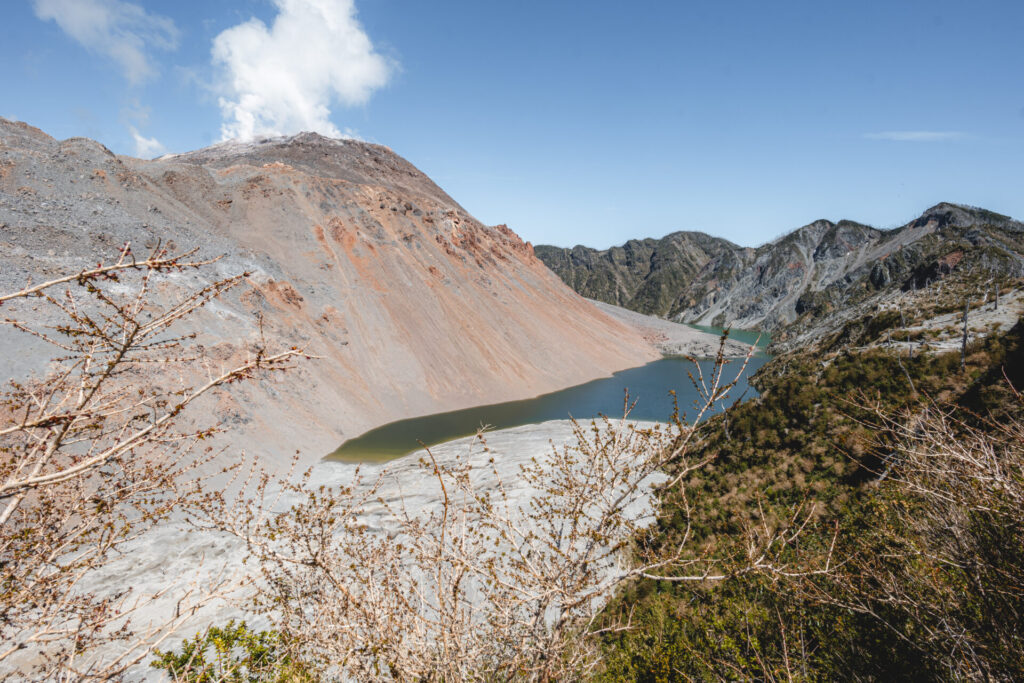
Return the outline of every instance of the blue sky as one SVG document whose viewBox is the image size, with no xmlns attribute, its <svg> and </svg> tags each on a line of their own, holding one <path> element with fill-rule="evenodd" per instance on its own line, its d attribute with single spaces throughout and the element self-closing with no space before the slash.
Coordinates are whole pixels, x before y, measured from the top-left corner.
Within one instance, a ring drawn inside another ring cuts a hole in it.
<svg viewBox="0 0 1024 683">
<path fill-rule="evenodd" d="M 99 0 L 6 0 L 0 25 L 0 116 L 24 120 L 59 138 L 85 134 L 119 153 L 151 155 L 199 148 L 229 136 L 314 128 L 386 144 L 424 170 L 474 215 L 490 224 L 504 222 L 533 243 L 608 245 L 682 229 L 706 231 L 752 246 L 818 218 L 851 218 L 887 228 L 903 223 L 938 201 L 967 202 L 1024 219 L 1024 2 L 873 2 L 589 2 L 353 0 L 224 0 L 219 2 Z"/>
</svg>

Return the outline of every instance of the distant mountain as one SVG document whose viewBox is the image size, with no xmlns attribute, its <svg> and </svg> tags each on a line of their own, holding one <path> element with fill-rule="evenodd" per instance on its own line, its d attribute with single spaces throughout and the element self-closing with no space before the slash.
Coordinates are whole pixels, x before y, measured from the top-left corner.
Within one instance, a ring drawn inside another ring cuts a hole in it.
<svg viewBox="0 0 1024 683">
<path fill-rule="evenodd" d="M 383 146 L 307 133 L 246 143 L 229 143 L 148 161 L 117 155 L 85 137 L 59 141 L 28 125 L 0 118 L 0 291 L 14 291 L 30 279 L 70 272 L 111 257 L 128 241 L 138 255 L 160 243 L 178 251 L 199 247 L 201 257 L 223 256 L 213 275 L 252 273 L 246 288 L 206 309 L 194 323 L 204 342 L 221 360 L 243 353 L 259 333 L 257 314 L 272 343 L 305 348 L 320 358 L 283 377 L 269 393 L 237 394 L 214 407 L 217 419 L 235 424 L 233 447 L 285 459 L 298 447 L 314 459 L 329 452 L 347 438 L 395 419 L 538 395 L 655 359 L 660 355 L 638 332 L 606 316 L 574 293 L 536 259 L 532 247 L 505 226 L 483 226 L 412 164 Z M 0 325 L 0 369 L 7 378 L 40 366 L 42 350 Z M 172 277 L 161 290 L 174 293 Z"/>
<path fill-rule="evenodd" d="M 543 245 L 535 247 L 535 254 L 565 282 L 585 296 L 642 312 L 685 322 L 742 328 L 762 328 L 784 339 L 788 328 L 810 325 L 841 308 L 861 302 L 882 291 L 923 287 L 957 270 L 1017 276 L 1024 275 L 1024 223 L 983 209 L 943 203 L 926 210 L 919 218 L 894 230 L 882 230 L 852 221 L 818 220 L 758 248 L 745 248 L 699 232 L 677 232 L 660 239 L 631 240 L 624 245 L 601 251 L 582 246 L 569 249 Z"/>
</svg>

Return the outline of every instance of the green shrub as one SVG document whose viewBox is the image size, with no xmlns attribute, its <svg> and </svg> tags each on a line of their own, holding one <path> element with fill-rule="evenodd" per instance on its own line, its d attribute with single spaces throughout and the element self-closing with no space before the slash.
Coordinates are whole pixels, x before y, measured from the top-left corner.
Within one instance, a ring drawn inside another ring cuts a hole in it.
<svg viewBox="0 0 1024 683">
<path fill-rule="evenodd" d="M 168 672 L 172 680 L 190 683 L 277 683 L 314 681 L 314 677 L 304 666 L 290 657 L 280 635 L 273 631 L 253 631 L 244 623 L 231 620 L 223 627 L 214 626 L 190 640 L 186 638 L 177 651 L 155 651 L 157 658 L 150 666 Z"/>
</svg>

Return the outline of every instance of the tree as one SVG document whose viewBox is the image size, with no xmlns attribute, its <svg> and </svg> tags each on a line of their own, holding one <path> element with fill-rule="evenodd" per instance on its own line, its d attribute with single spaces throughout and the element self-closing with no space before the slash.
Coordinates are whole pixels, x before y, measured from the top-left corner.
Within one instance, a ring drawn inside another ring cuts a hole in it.
<svg viewBox="0 0 1024 683">
<path fill-rule="evenodd" d="M 114 261 L 0 296 L 4 323 L 50 346 L 58 353 L 43 378 L 14 381 L 0 399 L 0 588 L 0 666 L 7 676 L 55 679 L 110 678 L 139 661 L 153 645 L 188 617 L 188 604 L 193 607 L 213 597 L 210 593 L 182 597 L 182 608 L 162 624 L 136 630 L 130 617 L 158 596 L 133 594 L 128 587 L 114 595 L 93 594 L 82 587 L 122 546 L 146 532 L 200 493 L 204 473 L 217 452 L 205 444 L 218 428 L 196 424 L 194 406 L 204 395 L 232 383 L 251 380 L 265 372 L 283 370 L 301 353 L 297 348 L 269 354 L 261 342 L 249 347 L 233 368 L 215 372 L 193 335 L 180 330 L 199 308 L 243 282 L 244 275 L 214 280 L 185 293 L 176 287 L 157 295 L 158 285 L 166 289 L 173 273 L 202 272 L 213 262 L 193 259 L 194 251 L 173 257 L 160 247 L 139 261 L 126 244 Z"/>
</svg>

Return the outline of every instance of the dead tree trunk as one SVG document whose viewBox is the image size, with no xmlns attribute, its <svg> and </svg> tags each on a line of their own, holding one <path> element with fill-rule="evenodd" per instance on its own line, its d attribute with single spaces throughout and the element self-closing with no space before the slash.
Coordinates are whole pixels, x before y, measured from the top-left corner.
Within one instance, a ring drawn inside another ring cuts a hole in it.
<svg viewBox="0 0 1024 683">
<path fill-rule="evenodd" d="M 898 364 L 907 380 L 913 395 L 917 394 L 915 385 L 907 369 L 902 362 L 902 353 L 901 349 L 897 349 L 897 358 Z M 912 360 L 912 347 L 911 345 L 910 356 Z"/>
<path fill-rule="evenodd" d="M 963 332 L 961 354 L 961 369 L 965 371 L 966 365 L 965 361 L 966 357 L 966 348 L 968 336 L 968 325 L 969 303 L 969 299 L 965 304 L 963 316 Z"/>
</svg>

